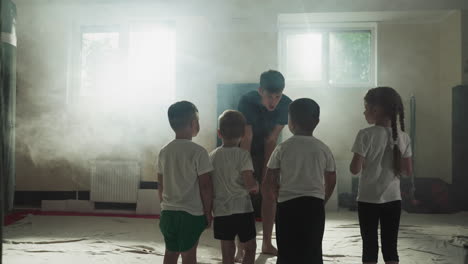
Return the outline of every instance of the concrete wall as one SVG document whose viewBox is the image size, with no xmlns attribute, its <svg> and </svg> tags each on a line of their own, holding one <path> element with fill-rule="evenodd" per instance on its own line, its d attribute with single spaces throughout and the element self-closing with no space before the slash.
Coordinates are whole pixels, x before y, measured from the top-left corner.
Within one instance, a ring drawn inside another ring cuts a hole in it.
<svg viewBox="0 0 468 264">
<path fill-rule="evenodd" d="M 461 21 L 462 41 L 462 72 L 463 76 L 462 77 L 463 83 L 464 85 L 468 85 L 468 8 L 465 8 L 465 9 L 461 11 Z"/>
<path fill-rule="evenodd" d="M 439 125 L 437 125 L 439 133 L 439 138 L 444 139 L 438 141 L 440 150 L 438 154 L 440 166 L 440 178 L 450 183 L 452 180 L 452 88 L 462 83 L 462 76 L 461 21 L 460 12 L 454 12 L 440 23 L 439 48 L 440 52 L 439 57 L 439 97 L 440 103 L 439 107 L 440 121 Z"/>
<path fill-rule="evenodd" d="M 82 21 L 114 21 L 121 16 L 140 19 L 159 17 L 168 18 L 176 22 L 177 38 L 177 67 L 176 98 L 192 100 L 199 107 L 202 127 L 200 135 L 194 140 L 210 150 L 215 147 L 216 115 L 216 84 L 222 83 L 256 82 L 260 73 L 268 68 L 277 68 L 277 51 L 276 10 L 260 14 L 262 21 L 255 21 L 244 13 L 235 14 L 240 7 L 217 6 L 218 16 L 204 16 L 203 9 L 152 4 L 145 8 L 122 5 L 109 6 L 104 3 L 84 6 L 69 2 L 61 3 L 52 1 L 47 5 L 32 5 L 19 0 L 18 39 L 18 128 L 17 157 L 17 190 L 89 190 L 89 160 L 99 158 L 122 159 L 135 159 L 142 163 L 144 180 L 155 180 L 154 162 L 161 147 L 172 138 L 172 134 L 165 118 L 165 108 L 142 109 L 130 119 L 110 113 L 98 114 L 88 109 L 67 103 L 67 92 L 73 85 L 72 60 L 76 44 L 73 29 Z M 434 135 L 426 132 L 435 130 L 434 120 L 440 120 L 439 110 L 441 106 L 439 99 L 442 89 L 441 56 L 444 39 L 440 33 L 445 22 L 449 28 L 454 19 L 448 18 L 442 22 L 414 23 L 381 23 L 378 30 L 378 85 L 389 85 L 398 89 L 406 102 L 413 93 L 418 99 L 418 133 L 416 139 L 416 170 L 419 177 L 438 177 L 446 179 L 443 175 L 446 168 L 438 165 L 440 145 L 434 143 Z M 293 98 L 308 96 L 318 100 L 322 108 L 322 121 L 317 131 L 317 136 L 330 145 L 339 163 L 346 164 L 351 157 L 350 149 L 358 130 L 366 126 L 363 116 L 363 97 L 367 89 L 302 89 L 287 87 L 285 92 Z M 350 178 L 346 175 L 344 180 L 344 186 L 349 186 Z M 451 64 L 451 56 L 444 59 L 446 64 Z M 274 8 L 289 8 L 280 3 Z M 220 14 L 230 14 L 226 18 Z"/>
<path fill-rule="evenodd" d="M 77 25 L 81 23 L 113 24 L 121 17 L 132 20 L 132 12 L 118 5 L 102 15 L 96 15 L 99 5 L 91 7 L 63 4 L 53 4 L 42 6 L 19 5 L 18 27 L 18 91 L 17 190 L 89 190 L 89 161 L 95 159 L 132 159 L 141 162 L 144 181 L 156 180 L 154 166 L 158 150 L 174 136 L 166 119 L 167 105 L 155 108 L 144 108 L 132 109 L 124 113 L 108 113 L 93 106 L 68 102 L 68 94 L 74 86 L 76 66 L 72 64 L 79 49 Z M 193 140 L 210 150 L 215 147 L 216 116 L 216 87 L 218 83 L 249 82 L 257 81 L 259 73 L 270 68 L 276 68 L 276 32 L 252 32 L 239 23 L 236 30 L 226 28 L 223 23 L 232 22 L 217 19 L 210 21 L 201 16 L 177 15 L 169 8 L 162 10 L 154 5 L 149 11 L 141 8 L 133 11 L 140 14 L 138 20 L 170 17 L 176 23 L 177 39 L 176 100 L 190 100 L 198 106 L 200 113 L 201 133 Z"/>
<path fill-rule="evenodd" d="M 409 100 L 413 94 L 417 99 L 417 128 L 415 154 L 416 155 L 415 168 L 417 177 L 447 178 L 441 176 L 439 145 L 434 142 L 434 133 L 438 133 L 439 129 L 435 129 L 434 124 L 435 120 L 440 120 L 439 111 L 439 33 L 438 24 L 428 23 L 417 23 L 413 24 L 403 23 L 387 23 L 378 23 L 378 70 L 377 74 L 378 85 L 385 86 L 390 86 L 398 90 L 401 95 L 406 107 L 406 127 L 409 132 Z M 340 192 L 351 189 L 351 176 L 347 169 L 352 157 L 351 148 L 358 130 L 368 126 L 363 115 L 364 108 L 363 98 L 367 90 L 359 88 L 347 89 L 327 89 L 315 89 L 288 91 L 294 98 L 308 96 L 317 100 L 322 109 L 321 123 L 317 129 L 316 135 L 329 145 L 333 152 L 341 170 L 338 175 L 340 180 L 339 185 Z"/>
</svg>

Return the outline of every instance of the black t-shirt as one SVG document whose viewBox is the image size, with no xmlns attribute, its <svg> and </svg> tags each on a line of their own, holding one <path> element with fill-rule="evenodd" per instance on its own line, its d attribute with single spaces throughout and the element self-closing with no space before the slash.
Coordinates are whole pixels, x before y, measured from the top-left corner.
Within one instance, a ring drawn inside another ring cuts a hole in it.
<svg viewBox="0 0 468 264">
<path fill-rule="evenodd" d="M 289 97 L 283 94 L 281 99 L 274 111 L 269 111 L 261 104 L 261 97 L 258 91 L 252 91 L 242 96 L 239 102 L 238 109 L 245 117 L 247 121 L 247 124 L 252 126 L 253 137 L 251 147 L 251 151 L 252 155 L 264 155 L 264 143 L 266 136 L 267 138 L 276 125 L 286 125 L 288 122 L 288 109 L 289 105 L 292 101 Z"/>
</svg>

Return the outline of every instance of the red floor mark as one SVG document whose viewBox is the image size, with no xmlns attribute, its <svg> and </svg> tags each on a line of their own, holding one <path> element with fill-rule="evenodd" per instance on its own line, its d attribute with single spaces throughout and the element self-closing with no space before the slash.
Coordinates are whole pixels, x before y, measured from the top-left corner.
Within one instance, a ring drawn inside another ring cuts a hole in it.
<svg viewBox="0 0 468 264">
<path fill-rule="evenodd" d="M 26 211 L 20 211 L 11 213 L 6 216 L 4 221 L 4 225 L 7 226 L 12 224 L 24 218 L 30 214 L 34 215 L 53 216 L 85 216 L 106 217 L 122 217 L 131 218 L 154 219 L 159 219 L 160 215 L 146 215 L 124 214 L 120 214 L 98 213 L 90 213 L 68 212 L 51 212 L 36 210 L 28 210 Z"/>
<path fill-rule="evenodd" d="M 18 221 L 24 218 L 29 214 L 33 215 L 54 216 L 85 216 L 106 217 L 120 217 L 131 218 L 154 219 L 158 219 L 161 217 L 158 215 L 147 215 L 125 214 L 119 214 L 97 213 L 90 213 L 68 212 L 51 212 L 36 210 L 25 210 L 23 211 L 19 211 L 11 213 L 6 216 L 4 220 L 4 225 L 7 226 L 13 224 Z M 261 218 L 257 218 L 256 221 L 261 223 Z"/>
</svg>

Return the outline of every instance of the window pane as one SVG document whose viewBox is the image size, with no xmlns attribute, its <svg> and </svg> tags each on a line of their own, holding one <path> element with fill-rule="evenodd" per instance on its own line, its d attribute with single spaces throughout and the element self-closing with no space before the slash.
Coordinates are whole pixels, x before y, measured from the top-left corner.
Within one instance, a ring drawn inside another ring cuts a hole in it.
<svg viewBox="0 0 468 264">
<path fill-rule="evenodd" d="M 116 76 L 121 76 L 121 68 L 119 48 L 119 32 L 94 32 L 90 33 L 82 33 L 81 64 L 81 81 L 80 96 L 105 95 L 107 90 L 111 89 L 116 90 L 119 83 L 115 77 Z"/>
<path fill-rule="evenodd" d="M 289 79 L 297 80 L 316 81 L 322 80 L 322 33 L 308 33 L 306 34 L 289 35 L 287 38 L 286 49 L 286 63 L 287 75 Z"/>
<path fill-rule="evenodd" d="M 330 83 L 344 83 L 348 84 L 368 82 L 371 80 L 370 74 L 371 50 L 371 31 L 351 31 L 349 32 L 334 32 L 330 33 Z"/>
<path fill-rule="evenodd" d="M 162 25 L 144 25 L 146 26 L 133 27 L 130 33 L 129 68 L 129 78 L 132 94 L 140 99 L 162 102 L 168 102 L 174 99 L 175 85 L 175 56 L 176 52 L 175 33 L 171 27 Z"/>
</svg>

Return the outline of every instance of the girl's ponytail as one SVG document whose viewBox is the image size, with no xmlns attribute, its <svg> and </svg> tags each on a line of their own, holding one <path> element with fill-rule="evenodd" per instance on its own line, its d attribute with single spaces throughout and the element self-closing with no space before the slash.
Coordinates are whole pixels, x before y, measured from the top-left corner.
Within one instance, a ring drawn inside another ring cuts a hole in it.
<svg viewBox="0 0 468 264">
<path fill-rule="evenodd" d="M 405 131 L 405 125 L 404 120 L 405 118 L 403 105 L 401 105 L 398 110 L 399 110 L 398 113 L 399 117 L 400 127 L 402 131 Z M 400 100 L 401 102 L 401 99 Z"/>
<path fill-rule="evenodd" d="M 393 163 L 394 171 L 396 176 L 399 177 L 401 173 L 401 157 L 402 155 L 399 147 L 398 140 L 398 139 L 397 116 L 399 111 L 397 110 L 401 107 L 398 107 L 396 103 L 392 108 L 391 119 L 392 136 L 393 158 Z M 401 122 L 401 118 L 400 116 L 400 120 Z"/>
<path fill-rule="evenodd" d="M 373 105 L 378 105 L 383 108 L 386 115 L 390 118 L 391 122 L 391 146 L 393 149 L 393 165 L 395 174 L 398 178 L 401 173 L 401 160 L 402 154 L 398 142 L 398 120 L 402 131 L 405 131 L 404 118 L 404 109 L 402 101 L 400 96 L 393 88 L 387 87 L 378 87 L 369 90 L 364 99 L 365 99 L 366 103 Z"/>
</svg>

